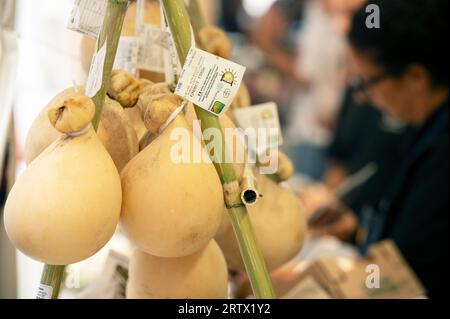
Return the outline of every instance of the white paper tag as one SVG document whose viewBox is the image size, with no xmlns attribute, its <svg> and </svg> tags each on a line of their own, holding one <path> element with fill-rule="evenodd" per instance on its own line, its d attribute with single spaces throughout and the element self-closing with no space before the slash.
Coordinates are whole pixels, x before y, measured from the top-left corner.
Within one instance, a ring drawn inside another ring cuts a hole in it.
<svg viewBox="0 0 450 319">
<path fill-rule="evenodd" d="M 37 299 L 52 299 L 53 289 L 53 287 L 42 284 L 40 284 L 40 285 L 38 288 L 38 292 L 36 298 Z"/>
<path fill-rule="evenodd" d="M 92 98 L 98 93 L 101 88 L 103 79 L 103 73 L 104 65 L 106 57 L 107 49 L 107 41 L 105 41 L 103 47 L 94 55 L 90 69 L 88 78 L 86 86 L 86 90 L 85 95 Z"/>
<path fill-rule="evenodd" d="M 138 27 L 138 41 L 139 45 L 138 54 L 138 67 L 139 69 L 157 72 L 164 72 L 164 47 L 166 44 L 168 36 L 167 32 L 166 32 L 157 26 L 147 24 L 143 24 Z"/>
<path fill-rule="evenodd" d="M 181 65 L 175 45 L 175 44 L 171 35 L 169 31 L 168 33 L 169 36 L 166 43 L 168 49 L 166 50 L 164 55 L 165 75 L 167 83 L 177 83 L 179 78 L 182 71 Z"/>
<path fill-rule="evenodd" d="M 278 110 L 276 103 L 271 102 L 250 107 L 234 110 L 234 114 L 239 126 L 243 129 L 250 129 L 254 130 L 255 134 L 258 134 L 258 145 L 252 146 L 253 145 L 248 145 L 252 150 L 260 154 L 268 149 L 275 148 L 281 146 L 283 142 Z M 265 138 L 265 142 L 261 141 L 261 138 Z"/>
<path fill-rule="evenodd" d="M 160 10 L 161 20 L 161 24 L 162 28 L 166 31 L 167 37 L 161 45 L 165 48 L 164 55 L 164 65 L 165 81 L 168 83 L 177 83 L 182 70 L 176 47 L 166 18 L 164 12 L 163 6 L 161 6 L 161 12 Z"/>
<path fill-rule="evenodd" d="M 136 37 L 121 37 L 119 43 L 113 68 L 116 70 L 121 70 L 125 71 L 134 76 L 137 74 L 138 52 L 138 41 Z"/>
<path fill-rule="evenodd" d="M 191 48 L 188 55 L 176 89 L 175 93 L 204 109 L 217 116 L 226 112 L 236 95 L 238 91 L 244 75 L 246 68 L 235 63 L 211 54 L 196 48 Z"/>
<path fill-rule="evenodd" d="M 152 27 L 159 29 L 157 30 L 159 31 L 154 31 L 158 34 L 155 37 L 154 44 L 168 51 L 174 44 L 169 31 L 159 27 L 155 26 Z"/>
<path fill-rule="evenodd" d="M 75 0 L 74 6 L 71 12 L 67 27 L 69 29 L 87 35 L 94 37 L 98 37 L 101 30 L 104 18 L 106 14 L 107 3 L 106 0 Z"/>
</svg>

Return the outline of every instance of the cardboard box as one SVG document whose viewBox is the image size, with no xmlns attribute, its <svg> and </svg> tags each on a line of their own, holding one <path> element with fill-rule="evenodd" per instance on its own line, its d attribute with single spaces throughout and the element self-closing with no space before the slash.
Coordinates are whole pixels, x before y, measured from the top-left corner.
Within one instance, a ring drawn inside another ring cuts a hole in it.
<svg viewBox="0 0 450 319">
<path fill-rule="evenodd" d="M 300 289 L 306 280 L 311 283 L 312 280 L 323 288 L 323 291 L 332 298 L 339 299 L 394 299 L 417 298 L 424 297 L 426 293 L 424 288 L 403 257 L 393 241 L 387 240 L 380 243 L 372 247 L 367 258 L 327 258 L 315 262 L 299 275 L 298 280 L 291 288 L 289 292 L 283 295 L 290 298 L 304 298 L 305 289 Z"/>
</svg>

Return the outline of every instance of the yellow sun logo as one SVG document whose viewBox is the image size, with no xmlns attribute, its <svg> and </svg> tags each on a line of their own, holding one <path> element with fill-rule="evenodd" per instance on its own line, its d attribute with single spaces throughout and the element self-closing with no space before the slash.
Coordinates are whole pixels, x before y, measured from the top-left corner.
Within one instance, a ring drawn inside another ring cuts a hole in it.
<svg viewBox="0 0 450 319">
<path fill-rule="evenodd" d="M 223 74 L 221 78 L 221 81 L 226 83 L 230 85 L 231 87 L 235 83 L 237 75 L 231 70 L 226 70 Z"/>
</svg>

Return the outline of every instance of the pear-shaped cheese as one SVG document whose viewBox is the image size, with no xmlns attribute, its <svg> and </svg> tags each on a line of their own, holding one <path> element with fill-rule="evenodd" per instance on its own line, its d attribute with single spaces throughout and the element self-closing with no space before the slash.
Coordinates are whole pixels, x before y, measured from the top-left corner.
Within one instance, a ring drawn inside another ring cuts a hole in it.
<svg viewBox="0 0 450 319">
<path fill-rule="evenodd" d="M 167 128 L 167 129 L 133 159 L 128 164 L 122 172 L 123 203 L 122 210 L 121 224 L 130 240 L 141 250 L 152 255 L 162 257 L 178 257 L 190 255 L 205 247 L 215 235 L 221 222 L 224 202 L 221 182 L 212 163 L 208 161 L 208 155 L 203 153 L 203 160 L 197 162 L 193 160 L 193 152 L 199 150 L 204 153 L 202 146 L 194 137 L 183 116 L 179 115 Z M 187 160 L 182 162 L 184 156 Z"/>
<path fill-rule="evenodd" d="M 129 273 L 129 277 L 126 294 L 128 299 L 226 299 L 228 295 L 228 273 L 226 263 L 223 255 L 219 247 L 215 241 L 211 241 L 207 247 L 192 255 L 179 258 L 162 258 L 149 255 L 136 249 L 130 261 Z"/>
<path fill-rule="evenodd" d="M 260 193 L 263 197 L 259 199 L 254 206 L 247 207 L 257 240 L 269 270 L 273 270 L 281 266 L 294 257 L 302 248 L 306 231 L 306 222 L 304 218 L 303 209 L 300 200 L 293 192 L 279 185 L 264 175 L 257 176 L 257 186 Z M 229 217 L 225 211 L 223 222 L 216 238 L 223 251 L 230 269 L 240 271 L 245 271 L 244 266 L 236 240 L 234 232 L 229 221 Z"/>
<path fill-rule="evenodd" d="M 63 132 L 70 132 L 76 127 L 87 127 L 73 134 L 60 137 L 35 159 L 18 179 L 12 189 L 6 202 L 4 220 L 7 233 L 14 246 L 25 254 L 36 260 L 53 265 L 63 265 L 75 263 L 90 257 L 102 248 L 112 236 L 117 226 L 120 214 L 121 200 L 121 190 L 120 177 L 114 163 L 92 128 L 87 126 L 94 113 L 92 107 L 96 109 L 92 102 L 89 118 L 79 117 L 75 109 L 67 111 L 74 99 L 65 102 L 66 106 L 50 110 L 49 116 L 55 126 Z M 87 98 L 82 97 L 81 101 L 85 102 Z M 80 124 L 79 119 L 86 122 Z"/>
<path fill-rule="evenodd" d="M 222 133 L 226 138 L 227 148 L 227 154 L 230 162 L 233 163 L 237 180 L 240 182 L 243 178 L 245 166 L 248 157 L 244 139 L 239 135 L 238 130 L 232 120 L 225 114 L 224 114 L 219 117 L 222 129 Z M 185 117 L 189 127 L 193 130 L 199 130 L 195 132 L 197 139 L 202 139 L 201 129 L 199 121 L 195 111 L 195 108 L 193 104 L 189 103 L 186 107 L 185 113 Z"/>
<path fill-rule="evenodd" d="M 107 97 L 103 107 L 102 116 L 98 131 L 98 136 L 112 157 L 119 171 L 121 171 L 128 161 L 138 153 L 139 149 L 137 136 L 132 124 L 121 105 L 113 100 Z M 77 92 L 72 88 L 65 90 L 52 99 L 34 121 L 28 133 L 25 145 L 25 160 L 28 165 L 52 143 L 63 135 L 52 126 L 47 116 L 48 110 L 62 104 L 66 100 L 83 93 L 85 88 L 79 87 Z"/>
</svg>

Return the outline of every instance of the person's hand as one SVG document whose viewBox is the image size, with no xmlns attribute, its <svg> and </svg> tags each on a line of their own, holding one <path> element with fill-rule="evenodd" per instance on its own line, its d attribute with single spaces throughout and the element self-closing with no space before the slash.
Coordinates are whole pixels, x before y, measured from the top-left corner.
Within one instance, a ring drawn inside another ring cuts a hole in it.
<svg viewBox="0 0 450 319">
<path fill-rule="evenodd" d="M 335 196 L 332 190 L 321 184 L 317 184 L 305 189 L 300 195 L 303 201 L 305 209 L 305 213 L 309 226 L 310 235 L 313 237 L 334 236 L 344 241 L 350 241 L 358 228 L 358 221 L 356 216 L 342 203 Z"/>
<path fill-rule="evenodd" d="M 358 222 L 357 218 L 353 213 L 349 211 L 339 213 L 335 212 L 335 218 L 333 222 L 324 224 L 310 225 L 310 233 L 312 237 L 317 237 L 332 236 L 344 241 L 348 242 L 353 238 L 357 231 L 358 227 Z"/>
<path fill-rule="evenodd" d="M 336 199 L 333 193 L 328 187 L 323 184 L 313 184 L 315 185 L 309 186 L 300 192 L 300 197 L 303 202 L 305 210 L 305 216 L 308 220 L 321 208 L 328 205 Z"/>
<path fill-rule="evenodd" d="M 324 178 L 324 184 L 330 189 L 334 191 L 336 191 L 341 184 L 345 181 L 348 176 L 349 175 L 347 170 L 344 165 L 343 165 L 338 161 L 334 160 L 330 162 L 329 167 Z"/>
</svg>

